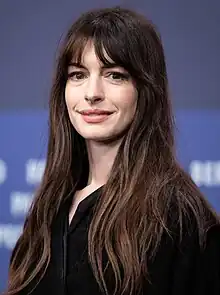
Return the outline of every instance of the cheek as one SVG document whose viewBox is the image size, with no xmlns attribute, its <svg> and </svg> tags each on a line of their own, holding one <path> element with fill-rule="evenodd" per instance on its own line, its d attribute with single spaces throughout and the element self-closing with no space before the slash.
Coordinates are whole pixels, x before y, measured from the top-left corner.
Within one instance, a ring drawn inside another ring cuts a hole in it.
<svg viewBox="0 0 220 295">
<path fill-rule="evenodd" d="M 64 96 L 65 94 L 65 100 L 67 107 L 67 109 L 69 109 L 70 101 L 71 101 L 70 97 L 69 88 L 70 87 L 66 86 Z"/>
<path fill-rule="evenodd" d="M 74 88 L 74 92 L 73 90 L 69 85 L 68 87 L 68 83 L 65 89 L 65 99 L 66 105 L 68 110 L 70 110 L 74 108 L 77 102 L 77 100 L 78 94 L 76 90 Z"/>
<path fill-rule="evenodd" d="M 137 97 L 138 97 L 136 89 L 131 88 L 133 89 L 128 89 L 122 93 L 121 94 L 119 103 L 119 107 L 122 111 L 123 112 L 129 115 L 134 115 L 135 111 L 136 111 L 137 103 Z"/>
</svg>

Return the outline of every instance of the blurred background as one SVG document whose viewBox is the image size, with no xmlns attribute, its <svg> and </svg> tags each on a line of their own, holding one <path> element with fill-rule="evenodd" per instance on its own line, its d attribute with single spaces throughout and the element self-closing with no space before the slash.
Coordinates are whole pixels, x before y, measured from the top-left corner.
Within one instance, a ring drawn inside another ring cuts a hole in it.
<svg viewBox="0 0 220 295">
<path fill-rule="evenodd" d="M 168 73 L 176 123 L 176 137 L 178 157 L 182 165 L 190 174 L 215 209 L 220 213 L 220 100 L 219 93 L 220 77 L 219 73 L 220 65 L 220 2 L 216 0 L 130 0 L 126 1 L 106 0 L 81 1 L 65 0 L 40 0 L 36 1 L 28 0 L 15 1 L 11 0 L 0 0 L 0 33 L 1 37 L 0 50 L 0 131 L 1 136 L 0 149 L 0 293 L 4 289 L 6 282 L 9 258 L 12 249 L 21 231 L 24 219 L 31 202 L 35 189 L 39 184 L 44 168 L 47 139 L 48 99 L 54 67 L 54 62 L 59 43 L 70 24 L 83 12 L 91 8 L 105 7 L 119 5 L 132 8 L 143 13 L 156 24 L 162 36 L 167 61 Z"/>
</svg>

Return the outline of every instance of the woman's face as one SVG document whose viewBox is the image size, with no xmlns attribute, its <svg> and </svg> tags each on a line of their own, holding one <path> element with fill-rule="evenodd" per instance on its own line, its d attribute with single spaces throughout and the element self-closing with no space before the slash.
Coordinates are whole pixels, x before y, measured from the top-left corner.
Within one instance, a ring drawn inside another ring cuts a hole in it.
<svg viewBox="0 0 220 295">
<path fill-rule="evenodd" d="M 106 69 L 97 57 L 95 53 L 93 42 L 88 42 L 84 50 L 82 57 L 81 64 L 75 64 L 74 61 L 68 66 L 68 78 L 65 90 L 65 98 L 68 111 L 71 122 L 76 131 L 84 138 L 88 140 L 103 141 L 116 138 L 128 127 L 133 120 L 137 104 L 137 91 L 135 87 L 134 82 L 129 74 L 122 68 L 114 64 Z M 91 111 L 93 110 L 106 111 L 109 113 L 97 114 L 89 114 L 85 115 L 81 112 Z"/>
</svg>

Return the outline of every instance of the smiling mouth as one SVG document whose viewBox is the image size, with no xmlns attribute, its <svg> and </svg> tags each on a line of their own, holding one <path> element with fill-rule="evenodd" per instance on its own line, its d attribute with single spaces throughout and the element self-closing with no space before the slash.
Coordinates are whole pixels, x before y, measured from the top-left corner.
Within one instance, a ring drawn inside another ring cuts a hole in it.
<svg viewBox="0 0 220 295">
<path fill-rule="evenodd" d="M 99 123 L 103 122 L 109 118 L 109 116 L 113 115 L 112 114 L 112 113 L 110 114 L 91 114 L 87 115 L 81 114 L 82 117 L 85 122 L 90 123 Z"/>
</svg>

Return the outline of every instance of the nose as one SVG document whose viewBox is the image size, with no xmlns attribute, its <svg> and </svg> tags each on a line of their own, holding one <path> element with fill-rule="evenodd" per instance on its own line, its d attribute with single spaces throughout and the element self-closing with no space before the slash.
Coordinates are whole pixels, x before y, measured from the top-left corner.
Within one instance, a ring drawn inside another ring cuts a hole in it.
<svg viewBox="0 0 220 295">
<path fill-rule="evenodd" d="M 104 92 L 101 78 L 100 78 L 96 76 L 95 77 L 89 76 L 91 77 L 87 80 L 85 92 L 85 100 L 93 103 L 96 102 L 102 101 L 104 98 Z"/>
</svg>

